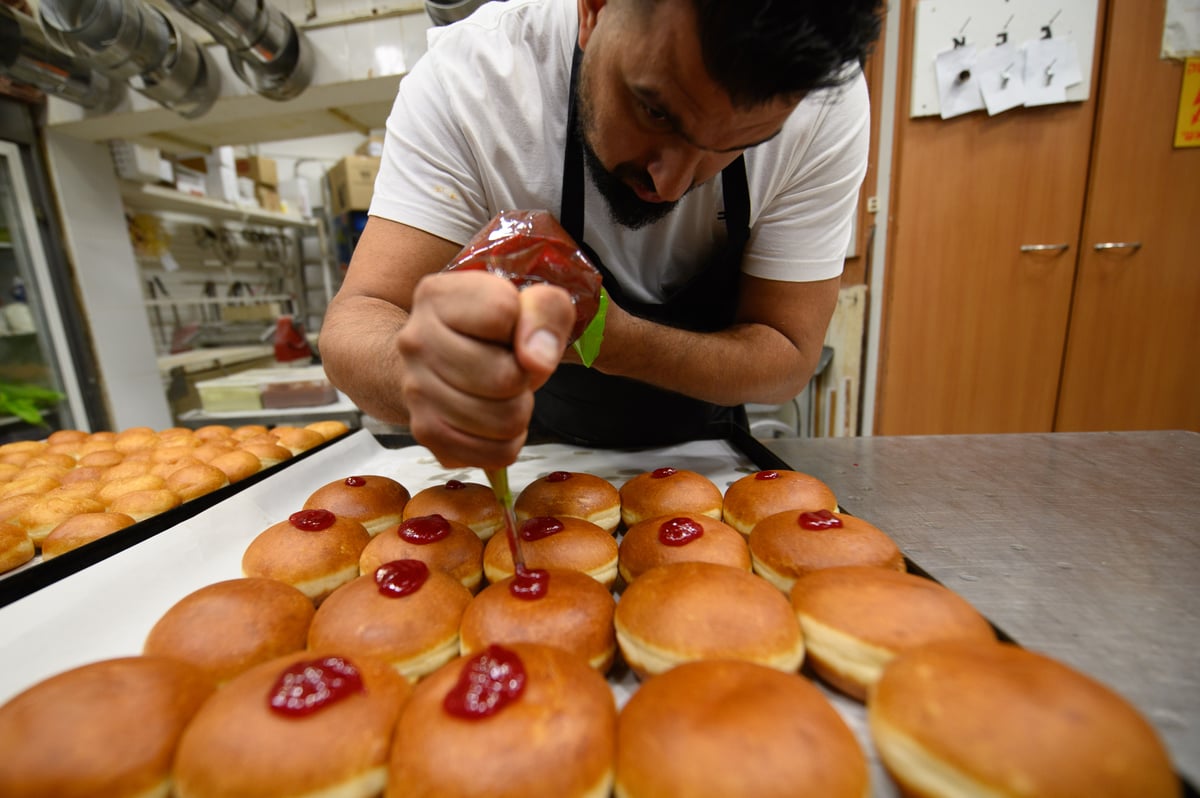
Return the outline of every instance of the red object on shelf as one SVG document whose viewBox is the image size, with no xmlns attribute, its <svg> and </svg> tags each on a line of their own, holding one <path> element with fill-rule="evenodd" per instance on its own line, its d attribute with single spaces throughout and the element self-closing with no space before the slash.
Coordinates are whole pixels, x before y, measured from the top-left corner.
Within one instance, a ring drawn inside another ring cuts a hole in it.
<svg viewBox="0 0 1200 798">
<path fill-rule="evenodd" d="M 303 331 L 302 325 L 294 320 L 292 316 L 286 315 L 280 317 L 277 321 L 274 338 L 274 357 L 277 362 L 284 363 L 291 363 L 298 360 L 311 361 L 313 356 L 313 352 Z"/>
</svg>

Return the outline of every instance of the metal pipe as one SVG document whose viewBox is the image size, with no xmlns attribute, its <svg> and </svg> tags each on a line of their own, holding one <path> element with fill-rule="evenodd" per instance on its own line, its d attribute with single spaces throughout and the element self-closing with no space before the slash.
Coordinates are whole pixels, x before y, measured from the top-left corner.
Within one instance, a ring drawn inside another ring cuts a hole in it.
<svg viewBox="0 0 1200 798">
<path fill-rule="evenodd" d="M 112 110 L 123 96 L 123 85 L 52 45 L 46 38 L 36 20 L 8 6 L 0 5 L 0 74 L 6 74 L 14 80 L 31 85 L 49 94 L 102 113 Z"/>
</svg>

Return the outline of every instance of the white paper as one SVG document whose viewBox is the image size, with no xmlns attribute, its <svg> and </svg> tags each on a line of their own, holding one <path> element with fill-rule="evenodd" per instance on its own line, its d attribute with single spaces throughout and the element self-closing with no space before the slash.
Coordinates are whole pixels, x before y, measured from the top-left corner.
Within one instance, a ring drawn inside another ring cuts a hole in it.
<svg viewBox="0 0 1200 798">
<path fill-rule="evenodd" d="M 951 49 L 938 54 L 935 60 L 935 66 L 939 95 L 941 118 L 946 119 L 967 113 L 984 109 L 985 105 L 975 70 L 976 48 L 970 45 Z"/>
<path fill-rule="evenodd" d="M 1076 45 L 1069 37 L 1056 37 L 1047 39 L 1037 39 L 1026 42 L 1023 46 L 1025 54 L 1025 70 L 1024 79 L 1026 96 L 1025 105 L 1032 106 L 1066 102 L 1066 88 L 1082 83 L 1082 75 Z"/>
<path fill-rule="evenodd" d="M 1200 56 L 1200 0 L 1167 0 L 1166 14 L 1162 44 L 1162 58 L 1183 58 Z"/>
<path fill-rule="evenodd" d="M 1024 53 L 1011 43 L 1005 44 L 983 50 L 977 57 L 975 72 L 978 76 L 980 87 L 989 115 L 994 115 L 1025 104 L 1024 67 Z"/>
</svg>

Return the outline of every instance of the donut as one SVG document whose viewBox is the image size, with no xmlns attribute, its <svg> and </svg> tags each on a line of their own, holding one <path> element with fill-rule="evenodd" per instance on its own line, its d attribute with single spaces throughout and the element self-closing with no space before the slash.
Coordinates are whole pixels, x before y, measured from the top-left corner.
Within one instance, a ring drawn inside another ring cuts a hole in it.
<svg viewBox="0 0 1200 798">
<path fill-rule="evenodd" d="M 411 692 L 409 684 L 386 664 L 366 657 L 348 657 L 332 652 L 304 652 L 289 654 L 255 666 L 231 679 L 201 708 L 183 734 L 175 757 L 174 794 L 180 798 L 208 798 L 318 795 L 372 796 L 381 793 L 387 780 L 388 745 L 398 717 Z"/>
<path fill-rule="evenodd" d="M 720 489 L 708 478 L 694 471 L 669 467 L 662 467 L 636 476 L 625 482 L 619 490 L 622 521 L 627 529 L 640 521 L 664 515 L 704 515 L 720 520 L 722 516 L 723 497 Z"/>
<path fill-rule="evenodd" d="M 293 456 L 292 452 L 271 439 L 246 440 L 239 444 L 238 448 L 254 455 L 259 459 L 260 470 L 272 467 L 288 460 Z"/>
<path fill-rule="evenodd" d="M 90 454 L 106 451 L 115 452 L 115 433 L 108 433 L 113 437 L 103 437 L 105 433 L 93 433 L 87 440 L 80 445 L 76 456 L 81 459 Z"/>
<path fill-rule="evenodd" d="M 76 458 L 68 454 L 47 450 L 46 452 L 34 456 L 27 462 L 25 467 L 27 471 L 31 469 L 49 466 L 65 470 L 69 470 L 75 467 L 77 463 Z"/>
<path fill-rule="evenodd" d="M 326 509 L 341 517 L 352 519 L 363 525 L 372 536 L 401 522 L 403 510 L 410 497 L 409 491 L 400 483 L 388 477 L 376 475 L 356 475 L 333 481 L 320 487 L 310 494 L 303 505 L 304 509 Z"/>
<path fill-rule="evenodd" d="M 253 539 L 243 554 L 242 567 L 244 576 L 271 578 L 290 584 L 318 603 L 340 586 L 358 576 L 358 560 L 370 537 L 361 524 L 351 519 L 338 517 L 328 510 L 302 510 L 292 514 L 287 520 L 273 524 Z"/>
<path fill-rule="evenodd" d="M 127 454 L 138 451 L 153 449 L 159 442 L 158 434 L 152 429 L 148 427 L 133 427 L 118 433 L 114 441 L 114 449 Z"/>
<path fill-rule="evenodd" d="M 229 425 L 214 424 L 201 426 L 194 430 L 194 436 L 201 441 L 227 441 L 232 438 L 233 429 Z"/>
<path fill-rule="evenodd" d="M 736 530 L 716 518 L 700 514 L 669 514 L 643 520 L 630 526 L 622 537 L 619 547 L 619 572 L 626 584 L 632 583 L 638 576 L 651 568 L 675 562 L 698 561 L 728 565 L 746 571 L 751 571 L 751 559 L 745 538 Z"/>
<path fill-rule="evenodd" d="M 173 472 L 166 480 L 166 487 L 178 494 L 184 502 L 207 494 L 229 485 L 230 483 L 225 473 L 216 467 L 205 463 L 196 462 L 185 466 Z"/>
<path fill-rule="evenodd" d="M 0 463 L 0 484 L 8 482 L 17 477 L 21 472 L 20 466 L 9 463 Z"/>
<path fill-rule="evenodd" d="M 862 798 L 870 794 L 868 761 L 853 732 L 820 690 L 801 676 L 783 673 L 755 663 L 731 660 L 687 662 L 642 684 L 621 711 L 618 720 L 615 794 L 624 798 L 649 798 L 658 796 L 788 798 L 804 795 L 826 798 Z"/>
<path fill-rule="evenodd" d="M 373 537 L 364 549 L 359 561 L 359 573 L 371 574 L 382 564 L 396 560 L 411 559 L 424 561 L 430 568 L 447 573 L 459 581 L 473 594 L 480 588 L 483 575 L 483 543 L 468 527 L 438 515 L 411 518 Z"/>
<path fill-rule="evenodd" d="M 48 448 L 60 445 L 80 445 L 86 441 L 91 434 L 83 430 L 71 429 L 62 429 L 53 431 L 46 437 L 45 442 Z"/>
<path fill-rule="evenodd" d="M 334 420 L 322 420 L 306 424 L 304 428 L 316 432 L 322 436 L 325 441 L 331 440 L 347 433 L 350 429 L 349 425 L 342 421 Z"/>
<path fill-rule="evenodd" d="M 243 441 L 251 438 L 269 435 L 269 431 L 265 425 L 253 424 L 243 425 L 234 428 L 230 434 L 231 438 L 238 441 Z"/>
<path fill-rule="evenodd" d="M 991 624 L 962 597 L 933 580 L 906 573 L 865 566 L 846 566 L 818 570 L 798 578 L 791 592 L 791 602 L 804 633 L 807 665 L 825 682 L 859 701 L 864 701 L 870 686 L 876 682 L 887 663 L 897 655 L 921 645 L 942 640 L 995 641 Z"/>
<path fill-rule="evenodd" d="M 568 516 L 588 521 L 611 533 L 615 531 L 621 519 L 619 490 L 607 481 L 597 476 L 581 472 L 555 471 L 537 479 L 525 487 L 515 499 L 514 510 L 518 521 L 536 517 L 559 517 Z"/>
<path fill-rule="evenodd" d="M 133 525 L 136 521 L 130 516 L 123 513 L 104 511 L 81 513 L 65 520 L 54 528 L 41 542 L 41 553 L 43 562 L 98 539 Z"/>
<path fill-rule="evenodd" d="M 83 497 L 61 496 L 44 496 L 32 503 L 11 521 L 26 532 L 35 545 L 40 545 L 55 527 L 73 516 L 84 513 L 103 512 L 105 505 L 96 500 Z"/>
<path fill-rule="evenodd" d="M 508 646 L 492 645 L 482 653 L 456 658 L 418 684 L 398 724 L 391 751 L 387 798 L 411 796 L 492 796 L 496 798 L 571 798 L 610 795 L 615 744 L 616 712 L 613 695 L 604 678 L 580 658 L 555 647 L 516 642 Z M 466 763 L 463 752 L 478 752 Z"/>
<path fill-rule="evenodd" d="M 103 483 L 116 482 L 148 475 L 153 465 L 148 458 L 139 458 L 134 455 L 126 455 L 123 461 L 107 468 L 99 478 Z"/>
<path fill-rule="evenodd" d="M 95 662 L 54 675 L 28 688 L 0 708 L 0 796 L 53 796 L 57 798 L 166 795 L 169 789 L 173 754 L 184 728 L 214 689 L 202 673 L 185 663 L 161 657 L 129 657 Z"/>
<path fill-rule="evenodd" d="M 0 444 L 0 457 L 7 457 L 17 455 L 22 455 L 30 457 L 43 452 L 48 448 L 49 444 L 44 441 L 13 441 L 4 444 Z"/>
<path fill-rule="evenodd" d="M 234 449 L 218 455 L 209 461 L 209 465 L 219 469 L 225 474 L 230 483 L 237 482 L 259 472 L 264 467 L 262 461 L 250 451 Z"/>
<path fill-rule="evenodd" d="M 765 518 L 756 525 L 748 541 L 754 571 L 786 593 L 790 592 L 795 581 L 801 575 L 824 568 L 849 565 L 870 566 L 898 571 L 906 570 L 904 558 L 897 545 L 888 535 L 867 522 L 853 516 L 826 511 L 804 512 L 789 510 Z"/>
<path fill-rule="evenodd" d="M 804 658 L 804 642 L 799 624 L 787 599 L 775 588 L 754 574 L 729 566 L 700 562 L 686 562 L 660 566 L 644 573 L 624 590 L 613 618 L 619 648 L 630 667 L 642 678 L 658 674 L 684 662 L 707 659 L 733 659 L 754 662 L 787 672 L 797 672 Z"/>
<path fill-rule="evenodd" d="M 558 568 L 583 572 L 607 588 L 611 588 L 615 582 L 618 570 L 618 544 L 609 532 L 593 523 L 574 517 L 563 516 L 559 517 L 531 517 L 520 522 L 517 530 L 526 567 L 539 569 Z M 484 548 L 484 571 L 489 583 L 495 583 L 514 575 L 514 563 L 507 533 L 492 536 Z"/>
<path fill-rule="evenodd" d="M 35 547 L 27 532 L 19 526 L 0 520 L 0 574 L 16 568 L 32 560 L 35 555 Z"/>
<path fill-rule="evenodd" d="M 178 459 L 163 463 L 154 463 L 149 472 L 152 475 L 161 477 L 165 481 L 173 474 L 177 471 L 191 466 L 204 465 L 201 461 L 191 456 Z"/>
<path fill-rule="evenodd" d="M 57 487 L 61 484 L 58 479 L 48 476 L 27 477 L 23 476 L 5 483 L 0 483 L 0 500 L 23 495 L 42 495 Z"/>
<path fill-rule="evenodd" d="M 220 456 L 228 453 L 234 450 L 234 445 L 227 439 L 205 441 L 193 449 L 192 456 L 194 459 L 204 463 L 211 464 L 211 461 Z"/>
<path fill-rule="evenodd" d="M 771 515 L 787 510 L 810 511 L 828 510 L 833 512 L 838 509 L 836 497 L 830 488 L 816 477 L 799 472 L 786 470 L 764 470 L 738 479 L 729 486 L 725 493 L 722 512 L 723 521 L 748 536 L 759 521 Z"/>
<path fill-rule="evenodd" d="M 80 479 L 65 483 L 43 495 L 47 497 L 57 497 L 84 498 L 98 501 L 98 494 L 103 485 L 98 479 Z M 90 469 L 80 469 L 86 471 Z"/>
<path fill-rule="evenodd" d="M 42 494 L 36 493 L 27 493 L 13 496 L 6 498 L 0 498 L 0 522 L 11 521 L 19 515 L 30 506 L 42 498 Z"/>
<path fill-rule="evenodd" d="M 287 654 L 305 649 L 314 607 L 310 599 L 294 587 L 272 579 L 239 578 L 214 583 L 188 594 L 171 606 L 153 625 L 144 643 L 143 653 L 183 660 L 201 671 L 216 685 L 223 684 L 251 667 Z"/>
<path fill-rule="evenodd" d="M 335 590 L 320 606 L 310 626 L 308 644 L 310 649 L 340 651 L 351 657 L 367 655 L 388 663 L 411 682 L 417 681 L 459 654 L 459 627 L 463 612 L 471 599 L 471 593 L 455 578 L 443 572 L 430 569 L 423 561 L 410 559 L 389 562 Z"/>
<path fill-rule="evenodd" d="M 522 589 L 521 578 L 514 576 L 490 585 L 473 598 L 463 614 L 460 632 L 461 653 L 468 655 L 482 652 L 491 644 L 538 643 L 557 646 L 579 656 L 600 673 L 606 673 L 613 663 L 616 647 L 613 619 L 615 604 L 612 594 L 594 579 L 576 571 L 546 569 L 535 577 L 544 583 L 534 596 Z"/>
<path fill-rule="evenodd" d="M 80 457 L 76 464 L 77 468 L 84 467 L 94 467 L 107 468 L 116 465 L 124 460 L 125 455 L 113 449 L 104 449 L 91 452 Z"/>
<path fill-rule="evenodd" d="M 168 511 L 179 506 L 183 502 L 177 493 L 165 488 L 140 490 L 122 494 L 108 504 L 108 512 L 121 513 L 131 516 L 136 521 L 141 521 Z"/>
<path fill-rule="evenodd" d="M 943 798 L 966 795 L 1178 797 L 1182 790 L 1168 753 L 1154 728 L 1131 704 L 1101 683 L 1051 658 L 1004 643 L 945 641 L 926 645 L 901 654 L 887 666 L 869 694 L 868 715 L 869 730 L 884 766 L 907 794 Z"/>
<path fill-rule="evenodd" d="M 492 489 L 479 483 L 464 482 L 452 479 L 441 485 L 432 486 L 415 493 L 406 505 L 403 515 L 404 519 L 435 514 L 466 525 L 482 540 L 486 541 L 505 527 L 504 512 Z"/>
<path fill-rule="evenodd" d="M 324 443 L 325 439 L 319 432 L 302 427 L 286 426 L 277 426 L 271 431 L 271 435 L 278 441 L 280 445 L 287 449 L 294 455 L 300 454 Z"/>
</svg>

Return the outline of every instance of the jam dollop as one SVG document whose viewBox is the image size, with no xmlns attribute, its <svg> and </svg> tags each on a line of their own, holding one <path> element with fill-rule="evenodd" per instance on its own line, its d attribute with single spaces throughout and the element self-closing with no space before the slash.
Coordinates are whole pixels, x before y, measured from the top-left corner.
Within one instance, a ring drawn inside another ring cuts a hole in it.
<svg viewBox="0 0 1200 798">
<path fill-rule="evenodd" d="M 294 528 L 305 531 L 321 531 L 329 528 L 336 522 L 336 516 L 330 511 L 323 509 L 310 509 L 296 512 L 289 516 L 289 521 Z"/>
<path fill-rule="evenodd" d="M 825 509 L 817 511 L 801 513 L 798 519 L 799 525 L 803 528 L 816 531 L 843 527 L 843 522 L 830 511 Z"/>
<path fill-rule="evenodd" d="M 562 531 L 565 527 L 561 521 L 553 517 L 536 517 L 525 520 L 520 524 L 519 533 L 521 539 L 530 542 L 540 540 Z"/>
<path fill-rule="evenodd" d="M 426 516 L 421 516 L 408 519 L 399 525 L 398 530 L 399 536 L 409 542 L 420 545 L 430 544 L 443 539 L 451 533 L 451 527 L 449 521 L 440 514 L 433 514 Z"/>
<path fill-rule="evenodd" d="M 658 540 L 665 545 L 672 546 L 683 546 L 703 536 L 703 527 L 692 520 L 684 517 L 676 517 L 665 522 L 659 527 Z"/>
<path fill-rule="evenodd" d="M 413 559 L 403 559 L 385 563 L 377 568 L 374 576 L 379 592 L 387 598 L 398 598 L 410 595 L 418 591 L 428 579 L 430 571 L 425 562 Z"/>
<path fill-rule="evenodd" d="M 514 597 L 525 600 L 538 600 L 547 594 L 549 587 L 550 576 L 549 572 L 543 569 L 529 569 L 522 565 L 517 567 L 513 580 L 510 584 L 509 591 Z"/>
<path fill-rule="evenodd" d="M 758 480 L 771 480 L 778 479 L 780 475 L 778 471 L 770 470 L 757 472 L 753 477 Z"/>
<path fill-rule="evenodd" d="M 651 477 L 655 479 L 660 479 L 669 477 L 679 472 L 673 467 L 663 467 L 653 470 L 651 473 Z"/>
<path fill-rule="evenodd" d="M 350 487 L 364 487 L 367 483 L 365 478 L 361 476 L 351 476 L 344 479 L 344 484 Z"/>
<path fill-rule="evenodd" d="M 567 471 L 557 471 L 549 473 L 545 478 L 547 482 L 555 483 L 567 481 L 573 477 L 572 473 Z"/>
<path fill-rule="evenodd" d="M 493 715 L 520 697 L 524 690 L 527 677 L 522 661 L 516 652 L 493 643 L 485 651 L 466 662 L 457 682 L 445 696 L 443 706 L 446 712 L 462 719 L 479 720 Z"/>
<path fill-rule="evenodd" d="M 465 488 L 465 483 L 455 479 L 451 479 L 446 482 L 444 486 L 445 490 L 461 490 Z"/>
<path fill-rule="evenodd" d="M 271 689 L 268 699 L 271 710 L 279 714 L 291 717 L 303 717 L 357 693 L 366 692 L 358 669 L 349 661 L 340 657 L 332 656 L 319 659 L 300 661 L 290 666 L 280 675 Z"/>
</svg>

